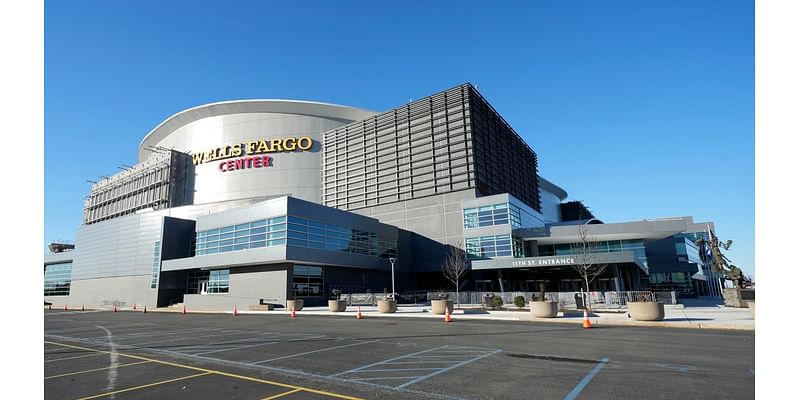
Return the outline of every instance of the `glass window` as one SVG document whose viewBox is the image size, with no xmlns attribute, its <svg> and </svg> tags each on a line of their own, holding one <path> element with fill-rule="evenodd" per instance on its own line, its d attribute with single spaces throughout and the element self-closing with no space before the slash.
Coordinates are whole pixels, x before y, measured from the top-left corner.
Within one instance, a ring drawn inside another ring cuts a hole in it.
<svg viewBox="0 0 800 400">
<path fill-rule="evenodd" d="M 308 225 L 308 221 L 307 219 L 294 216 L 289 216 L 288 218 L 288 222 L 305 226 L 306 225 Z"/>
<path fill-rule="evenodd" d="M 208 293 L 229 293 L 229 270 L 225 269 L 226 270 L 214 270 L 210 271 L 209 276 L 209 280 Z"/>
<path fill-rule="evenodd" d="M 229 227 L 224 227 L 219 229 L 219 231 L 222 235 L 222 233 L 232 232 L 234 227 L 232 226 L 227 226 Z"/>
<path fill-rule="evenodd" d="M 262 241 L 266 239 L 266 235 L 264 234 L 256 234 L 258 235 L 254 235 L 250 236 L 250 240 L 253 241 Z"/>
<path fill-rule="evenodd" d="M 66 263 L 53 264 L 45 266 L 44 283 L 44 296 L 66 296 L 70 294 L 72 262 L 68 262 Z"/>
<path fill-rule="evenodd" d="M 161 254 L 160 241 L 155 241 L 154 246 L 152 266 L 151 273 L 151 289 L 156 289 L 160 271 L 160 260 Z"/>
<path fill-rule="evenodd" d="M 307 238 L 307 234 L 305 233 L 293 231 L 288 231 L 288 237 L 291 239 L 297 239 L 306 240 Z"/>
<path fill-rule="evenodd" d="M 286 216 L 279 216 L 281 217 L 277 217 L 269 219 L 269 224 L 285 223 L 286 221 Z"/>
<path fill-rule="evenodd" d="M 271 232 L 286 230 L 286 224 L 278 224 L 276 225 L 272 225 L 268 227 L 268 231 Z"/>
<path fill-rule="evenodd" d="M 308 245 L 306 240 L 292 238 L 290 234 L 287 244 L 292 246 L 307 247 Z"/>
<path fill-rule="evenodd" d="M 262 227 L 264 227 L 265 226 L 267 221 L 265 220 L 260 220 L 258 221 L 254 221 L 250 223 L 251 228 Z"/>
<path fill-rule="evenodd" d="M 293 223 L 290 222 L 288 225 L 288 229 L 291 231 L 303 232 L 307 232 L 308 228 L 307 226 Z"/>
<path fill-rule="evenodd" d="M 243 224 L 239 224 L 235 226 L 235 230 L 237 231 L 242 230 L 247 230 L 250 228 L 250 224 L 249 223 L 245 223 Z"/>
<path fill-rule="evenodd" d="M 324 283 L 322 267 L 310 266 L 295 265 L 293 269 L 293 275 L 292 279 L 293 287 L 293 293 L 295 297 L 314 297 L 323 295 L 323 287 Z"/>
<path fill-rule="evenodd" d="M 254 234 L 262 233 L 266 232 L 266 227 L 261 226 L 263 227 L 251 228 L 249 233 Z"/>
</svg>

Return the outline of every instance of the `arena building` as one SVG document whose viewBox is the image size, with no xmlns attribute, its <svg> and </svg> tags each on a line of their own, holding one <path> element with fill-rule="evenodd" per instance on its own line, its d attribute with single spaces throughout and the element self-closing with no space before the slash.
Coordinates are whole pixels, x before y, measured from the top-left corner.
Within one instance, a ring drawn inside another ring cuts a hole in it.
<svg viewBox="0 0 800 400">
<path fill-rule="evenodd" d="M 146 135 L 138 148 L 139 163 L 93 185 L 85 201 L 83 224 L 78 228 L 74 246 L 61 246 L 45 256 L 45 300 L 57 304 L 166 306 L 182 303 L 189 309 L 228 309 L 270 304 L 281 308 L 289 298 L 303 298 L 307 304 L 320 304 L 336 290 L 346 293 L 383 292 L 395 286 L 399 293 L 448 288 L 441 271 L 443 260 L 453 247 L 465 252 L 471 264 L 461 289 L 492 291 L 536 291 L 540 282 L 550 291 L 574 291 L 580 286 L 574 245 L 585 232 L 592 238 L 592 251 L 609 268 L 592 284 L 595 290 L 634 290 L 644 288 L 679 291 L 686 296 L 707 295 L 715 289 L 692 241 L 709 227 L 688 217 L 603 224 L 580 202 L 568 202 L 566 191 L 539 175 L 536 153 L 470 84 L 464 84 L 382 113 L 316 102 L 280 100 L 242 100 L 208 104 L 176 113 Z"/>
</svg>

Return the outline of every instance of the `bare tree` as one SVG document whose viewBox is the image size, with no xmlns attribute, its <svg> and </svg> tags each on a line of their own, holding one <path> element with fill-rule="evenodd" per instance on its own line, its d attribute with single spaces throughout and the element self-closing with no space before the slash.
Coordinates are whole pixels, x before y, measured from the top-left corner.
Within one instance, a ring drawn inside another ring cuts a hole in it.
<svg viewBox="0 0 800 400">
<path fill-rule="evenodd" d="M 571 244 L 572 253 L 575 258 L 575 262 L 574 269 L 581 275 L 587 294 L 589 293 L 589 286 L 591 282 L 606 271 L 608 264 L 601 261 L 600 249 L 597 240 L 588 234 L 588 224 L 582 223 L 578 225 L 579 231 L 579 235 L 578 242 Z M 588 300 L 586 307 L 590 308 Z"/>
<path fill-rule="evenodd" d="M 455 246 L 449 246 L 447 256 L 442 267 L 442 271 L 445 277 L 450 281 L 456 285 L 456 299 L 458 307 L 460 309 L 459 288 L 459 284 L 461 277 L 467 272 L 467 259 L 465 251 L 461 249 L 462 243 L 460 240 Z"/>
</svg>

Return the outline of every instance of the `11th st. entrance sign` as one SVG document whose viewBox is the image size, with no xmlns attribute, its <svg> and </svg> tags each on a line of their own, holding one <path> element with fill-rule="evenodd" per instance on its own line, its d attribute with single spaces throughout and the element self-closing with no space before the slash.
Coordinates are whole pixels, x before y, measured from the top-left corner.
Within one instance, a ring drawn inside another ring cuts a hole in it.
<svg viewBox="0 0 800 400">
<path fill-rule="evenodd" d="M 554 258 L 540 257 L 538 258 L 531 258 L 511 261 L 512 267 L 522 267 L 545 266 L 570 265 L 575 265 L 575 257 L 556 257 Z"/>
</svg>

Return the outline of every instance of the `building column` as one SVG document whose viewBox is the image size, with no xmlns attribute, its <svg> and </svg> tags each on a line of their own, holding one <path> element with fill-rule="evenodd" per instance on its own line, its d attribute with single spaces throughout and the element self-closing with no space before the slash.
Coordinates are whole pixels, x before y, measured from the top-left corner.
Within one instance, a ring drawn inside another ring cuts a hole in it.
<svg viewBox="0 0 800 400">
<path fill-rule="evenodd" d="M 615 287 L 615 291 L 624 291 L 624 286 L 621 279 L 619 270 L 619 266 L 615 264 L 613 268 L 613 278 Z"/>
<path fill-rule="evenodd" d="M 501 293 L 503 293 L 505 292 L 503 284 L 502 274 L 500 270 L 498 268 L 498 279 Z"/>
</svg>

